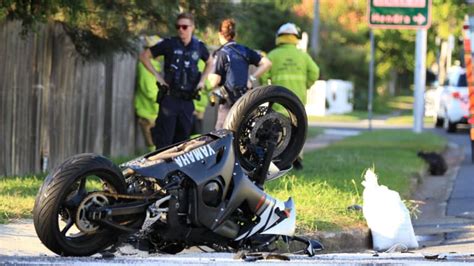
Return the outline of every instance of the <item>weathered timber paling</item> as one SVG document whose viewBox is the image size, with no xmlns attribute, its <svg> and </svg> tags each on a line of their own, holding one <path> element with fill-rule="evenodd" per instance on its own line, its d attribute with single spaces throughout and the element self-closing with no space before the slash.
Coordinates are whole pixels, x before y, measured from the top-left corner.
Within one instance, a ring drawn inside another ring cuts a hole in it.
<svg viewBox="0 0 474 266">
<path fill-rule="evenodd" d="M 133 107 L 133 98 L 135 79 L 136 57 L 129 55 L 117 54 L 110 58 L 111 66 L 100 61 L 84 61 L 75 50 L 73 45 L 59 24 L 41 25 L 37 31 L 22 38 L 20 35 L 21 23 L 16 21 L 0 22 L 0 57 L 3 61 L 0 65 L 0 176 L 9 175 L 20 175 L 39 172 L 46 166 L 49 170 L 71 155 L 84 152 L 92 152 L 114 156 L 133 154 L 137 146 L 143 145 L 141 137 L 137 132 Z M 111 79 L 105 79 L 108 72 Z M 106 87 L 111 90 L 106 94 Z M 103 137 L 107 131 L 107 138 Z"/>
</svg>

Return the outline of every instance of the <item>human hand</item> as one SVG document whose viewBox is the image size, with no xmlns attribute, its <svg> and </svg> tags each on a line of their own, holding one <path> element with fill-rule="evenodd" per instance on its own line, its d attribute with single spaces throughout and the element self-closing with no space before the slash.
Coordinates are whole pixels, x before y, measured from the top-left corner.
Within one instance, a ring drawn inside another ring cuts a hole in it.
<svg viewBox="0 0 474 266">
<path fill-rule="evenodd" d="M 160 85 L 165 87 L 169 87 L 169 86 L 163 78 L 158 74 L 155 75 L 155 77 L 158 85 L 159 83 Z"/>
<path fill-rule="evenodd" d="M 202 90 L 205 86 L 205 81 L 199 81 L 199 83 L 197 85 L 196 90 Z"/>
<path fill-rule="evenodd" d="M 251 80 L 249 78 L 247 81 L 247 88 L 249 89 L 253 88 L 253 84 Z"/>
</svg>

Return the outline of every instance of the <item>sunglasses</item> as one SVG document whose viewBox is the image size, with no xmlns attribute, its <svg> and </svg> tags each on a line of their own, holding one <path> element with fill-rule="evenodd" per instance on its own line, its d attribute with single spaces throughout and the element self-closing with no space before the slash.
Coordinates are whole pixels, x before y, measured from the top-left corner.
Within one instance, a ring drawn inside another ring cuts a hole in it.
<svg viewBox="0 0 474 266">
<path fill-rule="evenodd" d="M 192 25 L 177 25 L 179 24 L 175 25 L 175 26 L 178 31 L 180 29 L 187 30 L 188 28 L 189 27 Z"/>
</svg>

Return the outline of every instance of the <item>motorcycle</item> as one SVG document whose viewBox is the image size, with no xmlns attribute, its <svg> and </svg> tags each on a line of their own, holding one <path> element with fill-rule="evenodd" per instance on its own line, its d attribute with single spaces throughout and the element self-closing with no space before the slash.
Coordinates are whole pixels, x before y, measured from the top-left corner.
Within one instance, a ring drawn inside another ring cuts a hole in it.
<svg viewBox="0 0 474 266">
<path fill-rule="evenodd" d="M 270 196 L 263 189 L 265 182 L 279 177 L 288 172 L 304 145 L 307 128 L 307 119 L 304 107 L 295 94 L 285 88 L 277 86 L 264 86 L 249 91 L 233 105 L 222 129 L 149 153 L 117 166 L 108 159 L 99 155 L 89 153 L 72 156 L 52 171 L 46 178 L 37 195 L 33 212 L 35 230 L 42 243 L 54 253 L 65 256 L 90 256 L 133 236 L 151 251 L 175 254 L 190 246 L 206 246 L 218 251 L 270 251 L 270 245 L 280 239 L 288 245 L 294 241 L 304 244 L 303 252 L 310 256 L 324 247 L 316 241 L 295 236 L 296 211 L 293 200 L 281 201 Z"/>
</svg>

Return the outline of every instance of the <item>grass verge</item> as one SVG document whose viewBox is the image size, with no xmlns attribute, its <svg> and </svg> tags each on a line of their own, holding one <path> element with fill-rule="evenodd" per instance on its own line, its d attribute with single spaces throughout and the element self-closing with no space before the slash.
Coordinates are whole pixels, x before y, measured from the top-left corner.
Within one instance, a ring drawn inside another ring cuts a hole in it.
<svg viewBox="0 0 474 266">
<path fill-rule="evenodd" d="M 304 169 L 300 171 L 293 171 L 287 176 L 271 182 L 266 185 L 270 194 L 277 198 L 284 200 L 291 196 L 295 201 L 297 209 L 297 228 L 303 231 L 326 230 L 340 230 L 344 228 L 353 228 L 366 225 L 361 212 L 348 211 L 347 207 L 354 204 L 362 205 L 362 196 L 363 188 L 361 184 L 365 169 L 374 167 L 379 177 L 379 183 L 399 192 L 403 198 L 409 197 L 410 183 L 410 178 L 425 168 L 424 162 L 416 156 L 418 150 L 439 151 L 445 147 L 446 141 L 440 137 L 430 133 L 416 134 L 408 130 L 402 130 L 390 131 L 380 131 L 366 132 L 358 136 L 348 138 L 322 149 L 306 153 L 304 159 Z"/>
<path fill-rule="evenodd" d="M 322 134 L 324 131 L 324 129 L 320 127 L 317 127 L 311 126 L 307 128 L 309 129 L 308 130 L 306 139 L 314 138 L 315 137 Z"/>
<path fill-rule="evenodd" d="M 388 118 L 385 122 L 387 123 L 385 124 L 396 125 L 413 125 L 414 121 L 413 115 L 400 115 L 402 116 L 392 117 Z M 424 126 L 426 127 L 433 126 L 435 123 L 435 119 L 432 117 L 425 117 L 423 118 Z"/>
<path fill-rule="evenodd" d="M 339 114 L 341 115 L 336 114 L 323 116 L 308 116 L 308 121 L 311 122 L 355 122 L 360 121 L 364 119 L 367 119 L 368 116 L 366 111 L 355 111 L 345 114 Z"/>
<path fill-rule="evenodd" d="M 374 114 L 373 112 L 374 119 L 381 115 L 398 114 L 393 117 L 387 119 L 385 123 L 395 125 L 408 125 L 413 124 L 413 110 L 414 96 L 397 96 L 391 97 L 387 96 L 385 97 L 377 97 L 374 102 Z M 352 112 L 344 114 L 332 114 L 324 116 L 309 116 L 308 119 L 311 122 L 337 122 L 341 123 L 348 122 L 358 122 L 368 118 L 368 112 L 366 111 L 357 110 Z M 434 123 L 432 118 L 425 118 L 425 125 L 431 125 Z"/>
<path fill-rule="evenodd" d="M 348 138 L 323 149 L 306 153 L 304 159 L 304 169 L 300 171 L 293 171 L 288 175 L 277 180 L 267 183 L 266 189 L 272 196 L 284 200 L 292 196 L 297 207 L 297 217 L 298 230 L 304 231 L 325 230 L 339 230 L 345 228 L 357 227 L 365 224 L 361 213 L 348 211 L 347 207 L 354 204 L 362 204 L 362 194 L 363 188 L 361 184 L 363 171 L 368 168 L 374 166 L 380 183 L 400 192 L 403 197 L 408 197 L 410 181 L 410 177 L 424 168 L 424 163 L 415 155 L 418 150 L 439 151 L 447 144 L 442 138 L 429 133 L 417 134 L 407 131 L 379 131 L 367 132 L 357 136 Z M 27 176 L 23 177 L 0 177 L 0 223 L 5 223 L 12 219 L 25 218 L 31 218 L 34 199 L 43 180 L 44 176 Z"/>
<path fill-rule="evenodd" d="M 15 177 L 0 177 L 0 223 L 6 223 L 8 220 L 22 218 L 31 218 L 35 198 L 39 188 L 43 182 L 44 176 L 34 176 Z"/>
</svg>

